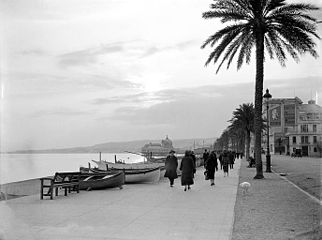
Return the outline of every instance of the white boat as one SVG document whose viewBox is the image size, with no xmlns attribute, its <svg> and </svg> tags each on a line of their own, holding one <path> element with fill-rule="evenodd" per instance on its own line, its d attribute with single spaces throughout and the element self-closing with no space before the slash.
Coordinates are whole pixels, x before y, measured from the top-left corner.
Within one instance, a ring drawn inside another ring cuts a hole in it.
<svg viewBox="0 0 322 240">
<path fill-rule="evenodd" d="M 154 163 L 137 163 L 129 164 L 113 163 L 105 161 L 101 161 L 91 160 L 98 165 L 98 170 L 99 172 L 106 171 L 113 171 L 115 170 L 120 171 L 124 171 L 125 175 L 125 182 L 128 183 L 135 183 L 152 182 L 156 182 L 160 180 L 161 172 L 161 168 L 163 169 L 164 164 Z M 93 169 L 90 170 L 93 171 Z"/>
<path fill-rule="evenodd" d="M 98 165 L 98 169 L 103 170 L 114 170 L 133 169 L 152 169 L 158 167 L 164 166 L 164 163 L 130 163 L 132 164 L 124 163 L 116 163 L 100 160 L 102 161 L 91 160 Z"/>
<path fill-rule="evenodd" d="M 137 169 L 129 170 L 125 170 L 125 182 L 128 183 L 139 183 L 154 182 L 158 182 L 160 179 L 161 174 L 160 167 L 156 167 L 158 168 L 150 169 L 139 170 Z"/>
</svg>

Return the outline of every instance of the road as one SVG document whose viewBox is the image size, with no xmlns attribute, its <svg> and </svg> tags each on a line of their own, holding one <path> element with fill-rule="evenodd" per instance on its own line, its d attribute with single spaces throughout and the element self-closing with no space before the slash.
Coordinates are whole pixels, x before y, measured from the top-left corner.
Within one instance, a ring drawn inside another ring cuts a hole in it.
<svg viewBox="0 0 322 240">
<path fill-rule="evenodd" d="M 272 155 L 272 170 L 278 173 L 287 173 L 286 178 L 298 186 L 302 189 L 314 196 L 320 200 L 321 200 L 321 188 L 322 184 L 321 179 L 321 168 L 322 158 L 311 158 L 307 157 L 297 158 L 292 158 L 288 156 L 278 155 Z M 265 163 L 265 156 L 263 160 Z"/>
</svg>

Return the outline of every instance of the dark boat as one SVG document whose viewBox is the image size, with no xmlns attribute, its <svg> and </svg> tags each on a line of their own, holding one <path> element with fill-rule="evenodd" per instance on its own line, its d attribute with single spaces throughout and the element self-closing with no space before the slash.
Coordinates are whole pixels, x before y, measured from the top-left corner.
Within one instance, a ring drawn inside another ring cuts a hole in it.
<svg viewBox="0 0 322 240">
<path fill-rule="evenodd" d="M 80 170 L 82 172 L 86 172 L 98 174 L 107 173 L 111 171 L 121 171 L 125 173 L 125 182 L 128 183 L 137 183 L 152 182 L 156 182 L 160 180 L 160 173 L 161 175 L 160 167 L 149 168 L 139 169 L 121 169 L 105 170 L 101 170 L 97 168 L 87 168 L 81 167 Z"/>
<path fill-rule="evenodd" d="M 125 181 L 125 177 L 124 172 L 120 171 L 117 172 L 113 171 L 115 172 L 108 171 L 110 172 L 100 173 L 86 173 L 82 172 L 81 174 L 80 189 L 83 190 L 94 190 L 110 188 L 118 187 L 121 189 Z"/>
</svg>

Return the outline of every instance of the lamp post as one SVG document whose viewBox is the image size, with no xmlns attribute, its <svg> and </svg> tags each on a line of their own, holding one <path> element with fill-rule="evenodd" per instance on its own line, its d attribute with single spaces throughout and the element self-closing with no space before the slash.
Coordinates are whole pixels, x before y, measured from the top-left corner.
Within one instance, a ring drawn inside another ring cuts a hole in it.
<svg viewBox="0 0 322 240">
<path fill-rule="evenodd" d="M 267 117 L 267 143 L 266 160 L 266 172 L 271 172 L 271 159 L 269 147 L 269 117 L 268 113 L 269 107 L 269 99 L 272 98 L 272 95 L 270 94 L 268 89 L 266 89 L 266 93 L 264 94 L 263 98 L 266 99 L 266 103 Z"/>
</svg>

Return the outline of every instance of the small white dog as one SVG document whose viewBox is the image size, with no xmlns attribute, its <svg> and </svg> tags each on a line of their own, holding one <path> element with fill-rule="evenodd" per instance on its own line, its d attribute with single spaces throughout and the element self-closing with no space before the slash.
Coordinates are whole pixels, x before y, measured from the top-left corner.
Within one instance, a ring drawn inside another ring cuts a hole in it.
<svg viewBox="0 0 322 240">
<path fill-rule="evenodd" d="M 243 190 L 243 194 L 247 193 L 251 185 L 249 182 L 244 182 L 240 183 L 240 186 Z"/>
</svg>

